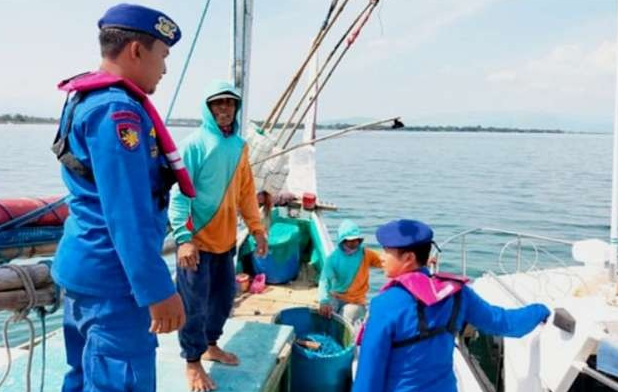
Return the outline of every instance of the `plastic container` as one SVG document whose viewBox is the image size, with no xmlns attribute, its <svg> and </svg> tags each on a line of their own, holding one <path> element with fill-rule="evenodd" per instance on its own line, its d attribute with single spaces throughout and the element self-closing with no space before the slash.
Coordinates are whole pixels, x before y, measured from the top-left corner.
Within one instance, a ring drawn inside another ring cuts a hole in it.
<svg viewBox="0 0 618 392">
<path fill-rule="evenodd" d="M 249 289 L 250 283 L 251 283 L 249 275 L 245 273 L 241 273 L 236 275 L 236 282 L 238 287 L 238 291 L 242 293 L 247 292 Z"/>
<path fill-rule="evenodd" d="M 317 311 L 306 307 L 292 308 L 283 310 L 273 317 L 273 323 L 289 325 L 294 327 L 297 338 L 313 333 L 326 334 L 335 339 L 343 348 L 340 352 L 326 356 L 319 356 L 313 355 L 304 348 L 297 344 L 293 345 L 292 353 L 291 390 L 297 392 L 347 392 L 351 389 L 352 373 L 352 364 L 355 352 L 353 327 L 339 315 L 335 314 L 329 319 L 320 316 Z"/>
<path fill-rule="evenodd" d="M 302 204 L 304 209 L 310 211 L 315 209 L 316 205 L 316 199 L 317 199 L 315 194 L 306 192 L 307 193 L 303 193 L 302 200 Z"/>
<path fill-rule="evenodd" d="M 249 289 L 250 293 L 255 294 L 259 294 L 263 292 L 266 288 L 266 281 L 264 273 L 256 275 L 251 284 Z"/>
<path fill-rule="evenodd" d="M 253 266 L 256 274 L 264 273 L 266 276 L 266 283 L 273 284 L 277 284 L 286 283 L 296 278 L 298 274 L 300 266 L 300 235 L 298 226 L 292 224 L 280 223 L 276 223 L 271 226 L 269 233 L 269 254 L 265 257 L 258 257 L 253 254 Z M 255 248 L 253 237 L 251 238 L 253 248 Z"/>
</svg>

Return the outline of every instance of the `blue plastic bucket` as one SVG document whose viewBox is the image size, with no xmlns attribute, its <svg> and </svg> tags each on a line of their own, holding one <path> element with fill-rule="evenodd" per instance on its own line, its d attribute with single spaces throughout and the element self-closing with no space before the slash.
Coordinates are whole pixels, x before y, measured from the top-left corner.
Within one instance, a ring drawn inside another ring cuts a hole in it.
<svg viewBox="0 0 618 392">
<path fill-rule="evenodd" d="M 295 343 L 292 350 L 291 390 L 295 392 L 349 392 L 351 387 L 352 375 L 351 369 L 355 351 L 353 327 L 339 315 L 335 314 L 329 319 L 320 316 L 316 310 L 304 307 L 283 310 L 273 317 L 273 323 L 289 325 L 294 327 L 297 339 L 310 334 L 325 334 L 333 338 L 337 343 L 343 347 L 341 351 L 327 356 L 319 356 L 313 355 L 306 349 Z"/>
<path fill-rule="evenodd" d="M 257 274 L 262 273 L 266 274 L 266 282 L 272 284 L 286 283 L 296 278 L 300 268 L 300 236 L 298 226 L 284 223 L 276 223 L 269 229 L 269 252 L 267 256 L 262 258 L 253 256 L 253 263 L 254 269 Z M 251 237 L 252 245 L 254 241 Z"/>
</svg>

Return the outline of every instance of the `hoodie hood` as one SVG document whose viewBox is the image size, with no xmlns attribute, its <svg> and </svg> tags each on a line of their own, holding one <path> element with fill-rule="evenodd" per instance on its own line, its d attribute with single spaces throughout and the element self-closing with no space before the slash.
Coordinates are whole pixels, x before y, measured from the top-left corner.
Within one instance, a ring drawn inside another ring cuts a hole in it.
<svg viewBox="0 0 618 392">
<path fill-rule="evenodd" d="M 242 104 L 242 99 L 240 91 L 227 81 L 221 80 L 215 80 L 208 85 L 202 104 L 202 121 L 203 119 L 202 127 L 206 130 L 210 132 L 223 135 L 215 119 L 206 102 L 210 98 L 223 94 L 238 97 L 235 118 L 232 129 L 232 133 L 237 135 L 239 133 L 240 123 L 239 113 L 241 112 Z"/>
<path fill-rule="evenodd" d="M 337 242 L 340 246 L 344 240 L 348 239 L 348 240 L 357 238 L 363 240 L 363 238 L 359 228 L 352 220 L 346 219 L 340 225 L 338 229 L 338 238 Z"/>
</svg>

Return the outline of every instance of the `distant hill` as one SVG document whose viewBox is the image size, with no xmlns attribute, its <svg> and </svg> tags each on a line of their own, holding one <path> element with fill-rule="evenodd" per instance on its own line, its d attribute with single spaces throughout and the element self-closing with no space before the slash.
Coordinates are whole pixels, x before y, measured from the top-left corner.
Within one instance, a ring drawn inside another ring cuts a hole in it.
<svg viewBox="0 0 618 392">
<path fill-rule="evenodd" d="M 20 114 L 5 114 L 0 116 L 0 124 L 4 123 L 23 124 L 44 124 L 48 123 L 50 124 L 57 123 L 59 120 L 52 118 L 47 118 L 31 116 Z"/>
<path fill-rule="evenodd" d="M 472 128 L 481 127 L 485 129 L 544 130 L 557 130 L 580 133 L 611 133 L 613 129 L 613 123 L 611 118 L 605 119 L 596 117 L 571 114 L 567 115 L 537 112 L 510 112 L 480 111 L 478 112 L 448 112 L 430 115 L 402 115 L 402 121 L 408 127 L 421 128 L 425 127 L 438 128 Z M 320 125 L 326 128 L 332 127 L 341 128 L 348 124 L 355 125 L 376 121 L 376 118 L 366 117 L 351 117 L 320 121 Z"/>
<path fill-rule="evenodd" d="M 593 133 L 611 133 L 613 128 L 612 118 L 605 119 L 596 117 L 571 114 L 567 115 L 536 112 L 487 112 L 445 113 L 432 115 L 418 116 L 411 115 L 403 118 L 403 122 L 407 125 L 421 125 L 438 126 L 442 125 L 465 126 L 478 125 L 484 127 L 514 128 L 521 129 L 558 129 L 570 132 Z"/>
<path fill-rule="evenodd" d="M 613 123 L 611 118 L 607 119 L 580 115 L 561 115 L 549 113 L 523 112 L 466 112 L 462 113 L 445 113 L 429 115 L 403 115 L 402 120 L 406 127 L 419 128 L 475 128 L 480 127 L 486 129 L 549 130 L 559 130 L 568 132 L 587 133 L 611 133 L 613 129 Z M 345 118 L 324 120 L 319 122 L 318 129 L 342 129 L 350 126 L 377 121 L 377 118 L 357 116 Z M 0 123 L 29 124 L 42 124 L 57 123 L 59 119 L 44 117 L 40 117 L 21 114 L 2 114 L 0 118 Z M 170 120 L 170 126 L 181 127 L 196 127 L 201 125 L 201 119 L 183 118 L 175 118 Z M 253 120 L 261 125 L 263 121 Z"/>
<path fill-rule="evenodd" d="M 422 132 L 480 132 L 503 133 L 556 133 L 575 132 L 604 132 L 597 129 L 612 130 L 611 126 L 599 124 L 595 127 L 588 125 L 572 126 L 568 128 L 552 127 L 538 127 L 534 126 L 524 127 L 520 126 L 488 125 L 491 121 L 474 122 L 474 115 L 467 118 L 468 123 L 457 121 L 465 121 L 461 115 L 445 115 L 436 116 L 433 121 L 427 117 L 411 119 L 403 118 L 404 127 L 397 129 L 401 131 Z M 323 130 L 337 130 L 349 128 L 356 125 L 377 121 L 368 117 L 352 117 L 322 122 L 316 128 Z M 44 118 L 19 114 L 0 115 L 0 123 L 27 124 L 50 124 L 57 123 L 59 119 L 49 118 Z M 201 119 L 181 118 L 169 120 L 169 125 L 173 127 L 200 127 Z M 391 123 L 386 125 L 370 127 L 373 129 L 382 129 L 386 130 L 391 128 Z M 259 127 L 263 126 L 263 121 L 253 120 Z M 554 120 L 547 123 L 559 123 Z M 278 129 L 284 124 L 277 124 Z M 301 123 L 299 129 L 305 128 Z M 517 117 L 520 121 L 523 117 Z"/>
<path fill-rule="evenodd" d="M 351 124 L 356 125 L 361 124 L 378 121 L 379 119 L 367 117 L 362 117 L 359 116 L 355 117 L 343 118 L 339 119 L 323 120 L 319 121 L 320 125 L 346 124 Z"/>
</svg>

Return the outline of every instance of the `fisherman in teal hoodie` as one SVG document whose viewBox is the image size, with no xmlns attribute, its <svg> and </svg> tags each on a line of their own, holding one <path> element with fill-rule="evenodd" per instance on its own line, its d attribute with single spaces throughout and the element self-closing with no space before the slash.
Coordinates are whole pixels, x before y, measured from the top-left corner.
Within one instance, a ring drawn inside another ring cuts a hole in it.
<svg viewBox="0 0 618 392">
<path fill-rule="evenodd" d="M 345 220 L 339 225 L 337 247 L 327 259 L 322 270 L 320 277 L 318 292 L 320 306 L 319 313 L 328 318 L 335 311 L 354 324 L 362 319 L 365 314 L 367 300 L 366 296 L 369 289 L 369 271 L 371 267 L 381 267 L 381 262 L 377 253 L 367 248 L 362 244 L 363 240 L 360 230 L 356 224 L 350 220 Z"/>
<path fill-rule="evenodd" d="M 239 360 L 233 353 L 224 351 L 218 346 L 217 342 L 222 333 L 224 324 L 231 311 L 236 290 L 233 258 L 236 252 L 237 214 L 241 215 L 250 232 L 256 239 L 258 256 L 267 254 L 267 244 L 265 230 L 261 222 L 254 182 L 248 158 L 248 146 L 239 135 L 240 121 L 238 116 L 242 103 L 240 92 L 226 81 L 215 81 L 209 86 L 202 106 L 203 126 L 183 141 L 182 156 L 188 171 L 197 190 L 197 197 L 192 200 L 185 196 L 176 188 L 172 192 L 169 215 L 174 237 L 178 245 L 177 262 L 177 286 L 187 313 L 187 323 L 179 333 L 182 357 L 187 361 L 187 377 L 191 391 L 213 390 L 217 386 L 201 366 L 200 359 L 216 361 L 229 365 L 238 365 Z"/>
</svg>

